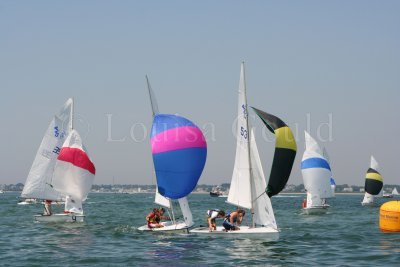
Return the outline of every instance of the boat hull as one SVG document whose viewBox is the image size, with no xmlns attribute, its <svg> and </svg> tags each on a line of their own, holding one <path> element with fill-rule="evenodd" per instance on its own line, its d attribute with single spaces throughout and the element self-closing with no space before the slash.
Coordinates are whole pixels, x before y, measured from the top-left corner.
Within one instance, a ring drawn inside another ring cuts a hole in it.
<svg viewBox="0 0 400 267">
<path fill-rule="evenodd" d="M 171 222 L 161 222 L 162 225 L 164 225 L 164 227 L 156 228 L 149 228 L 147 224 L 142 226 L 138 228 L 139 231 L 148 232 L 177 233 L 189 233 L 189 230 L 191 226 L 186 225 L 186 223 L 181 221 L 179 221 L 175 223 L 175 224 Z"/>
<path fill-rule="evenodd" d="M 220 193 L 218 192 L 210 192 L 210 196 L 213 197 L 218 197 L 223 194 Z"/>
<path fill-rule="evenodd" d="M 43 215 L 35 215 L 34 217 L 35 221 L 42 222 L 83 222 L 84 220 L 85 215 L 81 214 L 54 214 L 49 216 Z"/>
<path fill-rule="evenodd" d="M 361 202 L 362 206 L 372 206 L 370 207 L 375 206 L 375 203 L 373 202 Z"/>
<path fill-rule="evenodd" d="M 231 237 L 240 236 L 249 236 L 252 238 L 258 238 L 256 237 L 265 238 L 267 236 L 274 239 L 274 240 L 279 238 L 279 230 L 276 229 L 271 227 L 256 227 L 240 226 L 240 230 L 230 231 L 226 231 L 224 227 L 220 226 L 218 226 L 216 230 L 210 232 L 208 227 L 202 226 L 204 227 L 198 227 L 191 230 L 190 229 L 190 233 L 202 235 L 206 235 L 213 236 L 211 235 L 228 236 L 233 236 Z"/>
<path fill-rule="evenodd" d="M 308 214 L 308 215 L 325 214 L 330 206 L 328 205 L 323 205 L 321 206 L 315 206 L 303 208 L 304 213 Z"/>
</svg>

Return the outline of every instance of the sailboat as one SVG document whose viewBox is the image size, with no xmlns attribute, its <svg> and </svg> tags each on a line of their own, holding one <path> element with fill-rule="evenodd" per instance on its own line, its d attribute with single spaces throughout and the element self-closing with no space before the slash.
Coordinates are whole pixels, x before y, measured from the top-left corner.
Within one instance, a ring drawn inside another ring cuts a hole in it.
<svg viewBox="0 0 400 267">
<path fill-rule="evenodd" d="M 392 195 L 394 196 L 398 196 L 399 194 L 396 187 L 392 190 Z"/>
<path fill-rule="evenodd" d="M 379 172 L 379 166 L 377 162 L 373 156 L 371 156 L 371 160 L 370 167 L 367 171 L 366 175 L 365 184 L 365 193 L 364 198 L 361 204 L 364 206 L 369 206 L 374 205 L 374 196 L 375 196 L 379 195 L 382 190 L 383 186 L 383 179 L 380 173 Z"/>
<path fill-rule="evenodd" d="M 270 178 L 267 187 L 256 143 L 254 132 L 250 125 L 248 118 L 248 107 L 247 102 L 244 64 L 242 62 L 240 76 L 237 125 L 236 136 L 237 140 L 236 147 L 236 155 L 232 178 L 227 203 L 232 204 L 234 206 L 250 210 L 251 218 L 250 225 L 241 225 L 239 230 L 231 231 L 227 231 L 221 226 L 217 226 L 216 231 L 210 232 L 208 227 L 198 227 L 189 232 L 198 234 L 249 235 L 253 237 L 262 236 L 267 233 L 270 236 L 277 236 L 279 231 L 276 222 L 270 198 L 280 192 L 286 184 L 291 171 L 296 153 L 296 144 L 292 133 L 285 123 L 278 118 L 272 115 L 255 108 L 252 108 L 268 129 L 276 135 L 275 152 L 271 170 Z"/>
<path fill-rule="evenodd" d="M 65 204 L 64 213 L 48 215 L 34 215 L 36 221 L 63 222 L 82 222 L 84 217 L 82 207 L 82 201 L 84 201 L 91 187 L 94 177 L 95 169 L 87 154 L 80 137 L 77 131 L 73 129 L 73 99 L 68 99 L 59 113 L 55 115 L 48 128 L 36 155 L 21 195 L 24 198 L 31 198 L 59 202 L 65 200 Z"/>
<path fill-rule="evenodd" d="M 306 148 L 304 152 L 301 164 L 301 169 L 305 188 L 307 193 L 307 197 L 305 202 L 303 202 L 303 210 L 308 214 L 314 214 L 325 213 L 329 206 L 326 202 L 326 199 L 333 197 L 331 185 L 331 178 L 332 176 L 330 166 L 324 155 L 323 151 L 315 140 L 311 137 L 309 133 L 305 131 L 305 138 Z"/>
<path fill-rule="evenodd" d="M 194 225 L 192 214 L 186 197 L 193 191 L 196 186 L 205 165 L 207 154 L 207 145 L 202 131 L 191 121 L 181 116 L 159 113 L 158 106 L 147 76 L 146 75 L 147 86 L 150 98 L 153 116 L 153 122 L 151 134 L 151 144 L 155 171 L 157 183 L 157 188 L 155 196 L 155 203 L 169 209 L 171 215 L 169 221 L 161 222 L 164 227 L 156 228 L 149 228 L 147 224 L 138 228 L 138 230 L 143 231 L 178 232 L 188 233 L 190 227 Z M 178 201 L 183 216 L 183 220 L 178 220 L 175 216 L 172 201 Z"/>
</svg>

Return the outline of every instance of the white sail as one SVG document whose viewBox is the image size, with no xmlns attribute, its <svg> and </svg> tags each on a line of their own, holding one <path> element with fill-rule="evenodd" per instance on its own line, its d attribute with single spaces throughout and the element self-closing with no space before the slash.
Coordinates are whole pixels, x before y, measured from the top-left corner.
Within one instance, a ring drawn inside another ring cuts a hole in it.
<svg viewBox="0 0 400 267">
<path fill-rule="evenodd" d="M 330 157 L 325 147 L 323 147 L 323 155 L 325 159 L 326 159 L 329 164 L 331 164 Z"/>
<path fill-rule="evenodd" d="M 70 197 L 72 196 L 67 195 L 65 198 L 65 206 L 64 211 L 67 212 L 78 213 L 83 214 L 82 200 L 75 198 Z"/>
<path fill-rule="evenodd" d="M 251 177 L 250 176 L 249 142 L 248 119 L 247 101 L 244 68 L 244 63 L 241 63 L 241 69 L 239 87 L 238 115 L 237 120 L 236 140 L 237 139 L 235 163 L 227 202 L 236 206 L 251 209 L 252 207 L 252 203 L 250 181 Z"/>
<path fill-rule="evenodd" d="M 51 187 L 51 183 L 56 159 L 60 151 L 65 139 L 68 135 L 72 128 L 73 99 L 68 99 L 58 114 L 55 115 L 49 126 L 41 143 L 29 173 L 22 192 L 21 197 L 28 198 L 33 198 L 55 200 L 60 200 L 63 196 Z"/>
<path fill-rule="evenodd" d="M 375 170 L 375 171 L 380 172 L 380 168 L 378 163 L 375 158 L 371 155 L 370 169 L 371 168 Z"/>
<path fill-rule="evenodd" d="M 333 198 L 335 196 L 335 192 L 336 184 L 334 179 L 333 176 L 332 169 L 331 171 L 331 175 L 332 175 L 330 179 L 331 189 Z M 329 155 L 325 147 L 323 147 L 323 155 L 327 161 L 329 165 L 330 167 L 331 165 L 331 163 Z"/>
<path fill-rule="evenodd" d="M 362 202 L 362 204 L 372 204 L 374 201 L 374 196 L 370 194 L 367 192 L 365 192 L 364 198 Z"/>
<path fill-rule="evenodd" d="M 324 199 L 333 197 L 332 190 L 330 182 L 330 178 L 332 177 L 328 161 L 324 158 L 323 153 L 317 142 L 306 132 L 305 133 L 306 149 L 303 155 L 301 166 L 302 174 L 305 188 L 315 203 L 319 202 L 316 198 Z"/>
<path fill-rule="evenodd" d="M 392 195 L 399 195 L 399 194 L 396 187 L 392 190 Z"/>
<path fill-rule="evenodd" d="M 152 89 L 147 75 L 146 76 L 146 81 L 152 110 L 152 113 L 153 119 L 155 115 L 159 114 L 158 104 L 154 93 Z M 171 201 L 167 198 L 161 195 L 158 190 L 158 187 L 156 187 L 155 199 L 154 202 L 159 205 L 163 206 L 167 208 L 171 208 Z"/>
<path fill-rule="evenodd" d="M 155 203 L 164 207 L 169 208 L 171 207 L 171 203 L 170 203 L 171 201 L 167 198 L 163 196 L 158 192 L 158 188 L 156 187 L 155 199 L 154 201 Z"/>
<path fill-rule="evenodd" d="M 60 154 L 57 159 L 52 182 L 52 185 L 55 190 L 69 196 L 74 200 L 85 201 L 93 183 L 95 174 L 95 168 L 88 155 L 86 150 L 83 145 L 81 137 L 76 130 L 72 130 L 65 141 L 61 150 Z"/>
<path fill-rule="evenodd" d="M 253 182 L 251 188 L 251 193 L 253 200 L 254 224 L 261 226 L 270 226 L 277 229 L 277 225 L 275 219 L 270 198 L 268 196 L 265 192 L 266 184 L 264 173 L 262 167 L 261 161 L 259 155 L 253 129 L 251 127 L 250 132 L 250 138 L 251 176 Z"/>
<path fill-rule="evenodd" d="M 186 225 L 189 227 L 193 226 L 194 222 L 193 223 L 193 218 L 189 205 L 188 201 L 186 197 L 178 199 L 178 200 Z"/>
</svg>

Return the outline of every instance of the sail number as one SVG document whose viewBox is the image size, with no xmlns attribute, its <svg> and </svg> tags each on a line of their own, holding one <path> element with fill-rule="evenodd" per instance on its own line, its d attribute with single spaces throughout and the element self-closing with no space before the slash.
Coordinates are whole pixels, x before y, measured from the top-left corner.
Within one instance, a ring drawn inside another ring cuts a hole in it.
<svg viewBox="0 0 400 267">
<path fill-rule="evenodd" d="M 61 133 L 58 127 L 59 126 L 55 126 L 54 129 L 54 136 L 56 137 L 60 137 L 58 138 L 63 139 L 65 136 L 66 134 L 63 130 Z"/>
<path fill-rule="evenodd" d="M 243 136 L 246 140 L 248 136 L 248 131 L 243 127 L 241 127 L 241 136 Z"/>
<path fill-rule="evenodd" d="M 247 109 L 245 105 L 243 103 L 242 107 L 243 111 L 243 115 L 246 120 L 247 117 Z"/>
</svg>

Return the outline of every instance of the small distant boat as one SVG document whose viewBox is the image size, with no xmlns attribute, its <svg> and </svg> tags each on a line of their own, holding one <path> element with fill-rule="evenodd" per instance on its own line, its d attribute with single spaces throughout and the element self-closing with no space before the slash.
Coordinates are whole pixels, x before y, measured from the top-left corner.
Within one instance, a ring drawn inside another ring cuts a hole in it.
<svg viewBox="0 0 400 267">
<path fill-rule="evenodd" d="M 172 215 L 169 221 L 161 222 L 164 227 L 156 228 L 149 228 L 147 224 L 139 227 L 139 231 L 169 232 L 172 233 L 188 233 L 189 229 L 194 225 L 192 214 L 186 197 L 191 193 L 196 186 L 205 165 L 207 153 L 207 144 L 204 136 L 201 130 L 191 121 L 181 116 L 159 113 L 158 106 L 147 76 L 146 77 L 147 85 L 152 109 L 153 119 L 153 123 L 151 133 L 151 144 L 153 160 L 157 183 L 157 187 L 155 197 L 155 203 L 167 208 Z M 172 201 L 178 201 L 183 216 L 183 220 L 178 220 L 175 216 Z"/>
<path fill-rule="evenodd" d="M 331 185 L 332 174 L 330 166 L 323 154 L 324 154 L 317 142 L 305 130 L 305 137 L 306 149 L 304 152 L 301 164 L 301 168 L 304 184 L 307 194 L 307 199 L 303 202 L 302 209 L 308 214 L 316 214 L 325 213 L 330 206 L 326 203 L 326 199 L 334 197 Z"/>
<path fill-rule="evenodd" d="M 0 189 L 0 194 L 4 193 L 4 191 Z"/>
<path fill-rule="evenodd" d="M 210 192 L 210 196 L 213 197 L 227 197 L 229 196 L 225 194 L 220 188 L 221 187 L 215 187 L 217 188 L 212 188 L 214 189 Z"/>
<path fill-rule="evenodd" d="M 370 168 L 367 170 L 364 190 L 365 188 L 365 193 L 364 198 L 361 204 L 364 206 L 373 206 L 374 204 L 374 196 L 375 196 L 379 195 L 382 190 L 383 186 L 383 179 L 380 173 L 379 172 L 379 166 L 377 162 L 373 156 L 371 156 Z"/>
<path fill-rule="evenodd" d="M 32 198 L 24 198 L 26 199 L 21 198 L 20 199 L 17 204 L 20 205 L 36 204 L 39 202 L 36 199 Z"/>
<path fill-rule="evenodd" d="M 384 191 L 383 194 L 383 198 L 393 198 L 393 194 L 389 193 L 388 193 Z"/>
</svg>

